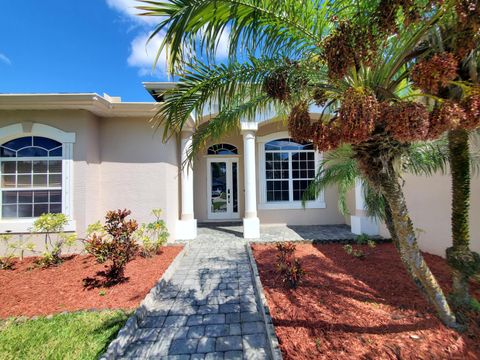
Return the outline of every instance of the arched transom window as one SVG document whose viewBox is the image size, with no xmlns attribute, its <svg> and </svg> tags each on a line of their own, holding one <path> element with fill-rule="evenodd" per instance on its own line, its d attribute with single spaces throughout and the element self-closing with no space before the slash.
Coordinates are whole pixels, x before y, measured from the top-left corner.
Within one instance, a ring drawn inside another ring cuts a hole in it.
<svg viewBox="0 0 480 360">
<path fill-rule="evenodd" d="M 208 155 L 238 155 L 238 151 L 236 147 L 232 145 L 228 144 L 217 144 L 210 146 L 208 149 Z"/>
<path fill-rule="evenodd" d="M 25 136 L 3 143 L 0 147 L 1 205 L 1 218 L 8 219 L 37 217 L 45 213 L 62 213 L 62 168 L 63 148 L 62 143 L 48 138 L 36 136 Z"/>
</svg>

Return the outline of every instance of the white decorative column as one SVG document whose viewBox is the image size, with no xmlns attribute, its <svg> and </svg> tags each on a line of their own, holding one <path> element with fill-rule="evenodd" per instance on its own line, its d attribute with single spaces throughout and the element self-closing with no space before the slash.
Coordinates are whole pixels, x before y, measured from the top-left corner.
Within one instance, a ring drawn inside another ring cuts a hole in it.
<svg viewBox="0 0 480 360">
<path fill-rule="evenodd" d="M 351 215 L 351 232 L 358 235 L 362 234 L 373 235 L 379 235 L 379 226 L 378 222 L 376 218 L 368 217 L 365 208 L 365 202 L 362 182 L 357 178 L 355 188 L 355 215 Z"/>
<path fill-rule="evenodd" d="M 176 235 L 176 239 L 184 239 L 184 240 L 197 238 L 197 222 L 194 216 L 194 194 L 193 173 L 193 169 L 191 163 L 187 163 L 188 151 L 192 144 L 192 138 L 193 132 L 184 130 L 181 134 L 181 172 L 181 217 L 177 224 Z"/>
<path fill-rule="evenodd" d="M 256 184 L 256 175 L 255 138 L 255 134 L 258 128 L 257 122 L 242 122 L 241 127 L 244 144 L 244 176 L 245 198 L 245 215 L 243 220 L 244 238 L 248 238 L 252 239 L 260 237 L 260 222 L 257 215 Z"/>
</svg>

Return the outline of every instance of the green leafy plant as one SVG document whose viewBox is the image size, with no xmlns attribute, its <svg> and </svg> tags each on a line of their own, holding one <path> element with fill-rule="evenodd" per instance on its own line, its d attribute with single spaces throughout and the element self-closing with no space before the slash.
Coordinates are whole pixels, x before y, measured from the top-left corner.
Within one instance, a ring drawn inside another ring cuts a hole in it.
<svg viewBox="0 0 480 360">
<path fill-rule="evenodd" d="M 147 224 L 143 223 L 135 232 L 133 235 L 136 241 L 141 244 L 140 253 L 143 257 L 151 257 L 159 253 L 160 249 L 166 242 L 170 234 L 169 233 L 165 223 L 161 218 L 162 212 L 161 208 L 152 210 L 152 214 L 156 219 L 152 222 Z"/>
<path fill-rule="evenodd" d="M 369 235 L 362 233 L 362 234 L 357 236 L 355 240 L 358 245 L 365 245 L 371 240 Z"/>
<path fill-rule="evenodd" d="M 298 287 L 306 273 L 303 268 L 301 262 L 295 258 L 294 254 L 296 247 L 293 243 L 288 242 L 286 243 L 277 243 L 276 247 L 279 252 L 277 255 L 277 260 L 276 269 L 280 276 L 282 283 L 293 289 Z"/>
<path fill-rule="evenodd" d="M 99 264 L 108 261 L 112 262 L 109 268 L 105 275 L 109 284 L 119 283 L 124 277 L 124 269 L 127 263 L 133 259 L 138 250 L 138 246 L 133 237 L 133 233 L 137 230 L 138 226 L 137 222 L 133 219 L 127 220 L 126 218 L 131 214 L 131 210 L 123 210 L 109 211 L 106 216 L 105 224 L 102 230 L 97 224 L 93 224 L 88 228 L 92 233 L 86 242 L 85 248 L 88 253 L 94 256 Z"/>
<path fill-rule="evenodd" d="M 62 261 L 62 252 L 65 246 L 72 246 L 77 238 L 76 233 L 65 233 L 64 229 L 69 220 L 64 214 L 56 214 L 46 213 L 48 214 L 43 214 L 33 223 L 33 233 L 44 233 L 44 241 L 45 247 L 41 257 L 37 261 L 37 265 L 44 267 L 60 264 Z"/>
<path fill-rule="evenodd" d="M 12 235 L 8 234 L 3 234 L 1 235 L 0 236 L 0 242 L 3 243 L 4 249 L 3 253 L 0 257 L 0 270 L 10 270 L 14 268 L 15 261 L 14 260 L 14 255 L 10 241 L 11 241 Z"/>
<path fill-rule="evenodd" d="M 362 246 L 367 245 L 368 249 L 370 249 L 370 251 L 366 251 L 362 249 L 358 248 L 354 248 L 352 245 L 348 244 L 344 245 L 343 249 L 347 254 L 359 259 L 365 259 L 372 251 L 372 250 L 376 248 L 376 242 L 369 238 L 368 239 L 362 238 L 362 242 L 358 241 L 358 236 L 357 238 L 357 244 L 364 245 Z"/>
</svg>

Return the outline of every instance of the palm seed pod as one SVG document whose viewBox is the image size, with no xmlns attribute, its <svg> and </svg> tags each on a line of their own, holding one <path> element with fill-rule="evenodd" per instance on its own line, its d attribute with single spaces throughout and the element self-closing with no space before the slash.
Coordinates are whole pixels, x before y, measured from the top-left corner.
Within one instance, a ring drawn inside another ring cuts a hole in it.
<svg viewBox="0 0 480 360">
<path fill-rule="evenodd" d="M 341 22 L 336 30 L 326 38 L 323 44 L 324 50 L 324 56 L 328 66 L 328 74 L 330 78 L 335 79 L 343 78 L 350 67 L 354 65 L 354 59 L 353 55 L 354 49 L 353 44 L 351 24 L 347 22 Z"/>
<path fill-rule="evenodd" d="M 411 75 L 414 85 L 425 92 L 432 94 L 438 94 L 439 90 L 447 86 L 449 82 L 453 80 L 457 77 L 458 61 L 452 53 L 444 52 L 445 53 L 435 55 L 431 58 L 427 60 L 424 60 L 415 65 Z"/>
<path fill-rule="evenodd" d="M 462 104 L 466 114 L 465 120 L 461 123 L 461 127 L 467 130 L 472 130 L 480 127 L 480 88 L 464 100 L 463 104 Z"/>
<path fill-rule="evenodd" d="M 452 101 L 444 101 L 441 105 L 437 107 L 431 112 L 429 121 L 430 121 L 428 134 L 427 137 L 429 139 L 435 139 L 442 135 L 446 131 L 457 128 L 461 124 L 466 121 L 466 114 L 463 108 L 458 104 Z"/>
<path fill-rule="evenodd" d="M 455 6 L 456 13 L 459 19 L 459 23 L 467 25 L 472 29 L 473 33 L 476 33 L 480 28 L 480 2 L 477 0 L 457 0 Z"/>
<path fill-rule="evenodd" d="M 272 71 L 265 79 L 263 84 L 263 88 L 269 97 L 282 101 L 286 101 L 290 95 L 290 88 L 288 82 L 289 66 L 283 66 Z"/>
<path fill-rule="evenodd" d="M 315 122 L 312 126 L 312 139 L 315 149 L 322 152 L 331 150 L 337 148 L 341 143 L 340 129 L 336 120 L 336 117 L 327 124 L 322 123 L 321 121 Z"/>
<path fill-rule="evenodd" d="M 425 106 L 422 104 L 414 102 L 396 102 L 398 103 L 388 104 L 382 103 L 381 110 L 381 118 L 385 125 L 385 130 L 391 134 L 393 138 L 401 142 L 408 142 L 424 140 L 428 133 L 429 127 L 429 114 Z"/>
<path fill-rule="evenodd" d="M 356 144 L 367 140 L 373 131 L 379 114 L 379 104 L 375 97 L 375 96 L 367 94 L 363 91 L 352 88 L 348 88 L 343 95 L 342 105 L 339 110 L 339 124 L 341 132 L 342 141 L 349 143 Z"/>
<path fill-rule="evenodd" d="M 312 138 L 312 131 L 311 120 L 310 115 L 308 109 L 308 105 L 305 101 L 292 107 L 290 114 L 288 117 L 288 130 L 290 135 L 294 140 L 299 142 L 308 141 Z"/>
</svg>

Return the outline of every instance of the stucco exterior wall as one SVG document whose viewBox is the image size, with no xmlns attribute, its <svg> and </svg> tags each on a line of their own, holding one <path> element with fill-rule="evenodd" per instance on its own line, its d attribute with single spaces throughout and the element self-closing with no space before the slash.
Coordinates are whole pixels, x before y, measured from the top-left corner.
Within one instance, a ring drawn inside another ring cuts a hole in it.
<svg viewBox="0 0 480 360">
<path fill-rule="evenodd" d="M 415 228 L 420 230 L 418 233 L 420 248 L 429 253 L 445 256 L 445 249 L 451 246 L 451 194 L 450 175 L 444 175 L 438 174 L 431 177 L 421 177 L 408 174 L 404 176 L 405 183 L 404 188 L 408 208 Z M 470 227 L 471 241 L 471 249 L 480 253 L 480 178 L 477 176 L 472 178 L 471 189 Z M 388 231 L 385 226 L 381 226 L 381 235 L 389 237 Z"/>
<path fill-rule="evenodd" d="M 139 223 L 152 221 L 151 210 L 157 208 L 161 208 L 170 233 L 174 236 L 176 223 L 178 216 L 178 205 L 179 195 L 177 147 L 176 139 L 172 138 L 164 145 L 160 135 L 161 131 L 155 134 L 146 118 L 106 118 L 101 121 L 100 129 L 101 166 L 100 189 L 102 189 L 100 205 L 100 214 L 104 215 L 107 210 L 122 208 L 126 208 L 132 211 L 132 215 Z"/>
<path fill-rule="evenodd" d="M 67 132 L 76 133 L 76 141 L 73 145 L 73 218 L 76 223 L 76 231 L 79 237 L 84 238 L 87 225 L 99 220 L 103 220 L 107 210 L 126 208 L 132 210 L 132 215 L 139 223 L 152 221 L 151 210 L 162 207 L 169 231 L 174 236 L 177 218 L 179 196 L 177 146 L 175 139 L 170 140 L 167 144 L 163 144 L 159 135 L 155 136 L 147 118 L 100 118 L 85 110 L 33 110 L 31 111 L 0 111 L 0 127 L 26 122 L 45 124 Z M 33 236 L 34 243 L 41 245 L 43 240 Z"/>
</svg>

